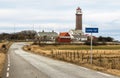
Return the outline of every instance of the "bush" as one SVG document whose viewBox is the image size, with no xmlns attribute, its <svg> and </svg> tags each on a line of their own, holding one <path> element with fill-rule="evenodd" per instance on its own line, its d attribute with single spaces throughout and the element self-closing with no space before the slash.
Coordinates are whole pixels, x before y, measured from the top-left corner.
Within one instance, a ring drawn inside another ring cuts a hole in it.
<svg viewBox="0 0 120 78">
<path fill-rule="evenodd" d="M 32 48 L 28 48 L 29 52 L 31 49 Z"/>
<path fill-rule="evenodd" d="M 4 43 L 2 46 L 3 49 L 6 49 L 6 45 Z"/>
<path fill-rule="evenodd" d="M 91 42 L 90 41 L 86 41 L 85 44 L 86 45 L 91 45 Z M 96 46 L 97 45 L 99 44 L 95 41 L 94 40 L 92 44 Z"/>
</svg>

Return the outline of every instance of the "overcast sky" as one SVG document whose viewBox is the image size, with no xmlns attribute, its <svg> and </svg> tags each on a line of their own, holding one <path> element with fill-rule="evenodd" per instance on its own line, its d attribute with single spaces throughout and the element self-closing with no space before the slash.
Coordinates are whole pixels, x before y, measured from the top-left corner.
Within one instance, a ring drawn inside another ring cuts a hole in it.
<svg viewBox="0 0 120 78">
<path fill-rule="evenodd" d="M 85 31 L 85 27 L 97 27 L 99 28 L 99 32 L 98 34 L 94 34 L 92 35 L 101 36 L 99 35 L 106 36 L 110 36 L 115 38 L 116 39 L 120 40 L 120 0 L 0 0 L 0 33 L 3 32 L 13 32 L 15 25 L 15 31 L 28 30 L 33 29 L 33 23 L 34 25 L 34 29 L 38 31 L 43 31 L 41 30 L 49 31 L 56 30 L 54 31 L 61 32 L 68 31 L 75 28 L 75 15 L 76 9 L 78 6 L 82 9 L 83 13 L 83 32 Z"/>
</svg>

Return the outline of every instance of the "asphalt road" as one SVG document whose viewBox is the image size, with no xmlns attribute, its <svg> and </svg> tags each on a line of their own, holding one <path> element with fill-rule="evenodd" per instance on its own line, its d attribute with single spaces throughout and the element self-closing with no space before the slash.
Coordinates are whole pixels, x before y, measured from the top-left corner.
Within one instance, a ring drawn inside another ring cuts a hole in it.
<svg viewBox="0 0 120 78">
<path fill-rule="evenodd" d="M 23 51 L 22 48 L 25 44 L 26 43 L 15 43 L 10 47 L 8 55 L 8 60 L 6 65 L 6 69 L 5 70 L 2 78 L 120 78 L 120 77 L 116 77 L 112 75 L 107 74 L 92 70 L 82 67 L 68 63 L 55 60 L 49 58 L 34 54 Z"/>
</svg>

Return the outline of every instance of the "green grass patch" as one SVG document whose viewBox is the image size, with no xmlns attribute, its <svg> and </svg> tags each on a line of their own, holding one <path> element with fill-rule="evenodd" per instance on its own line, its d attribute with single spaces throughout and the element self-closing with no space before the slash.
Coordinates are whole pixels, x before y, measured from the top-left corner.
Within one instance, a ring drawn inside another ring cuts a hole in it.
<svg viewBox="0 0 120 78">
<path fill-rule="evenodd" d="M 45 45 L 39 48 L 42 48 L 40 49 L 47 50 L 55 49 L 66 50 L 89 50 L 90 48 L 90 46 L 84 45 L 56 45 L 58 46 L 50 45 Z M 105 45 L 101 46 L 93 46 L 93 49 L 98 49 L 103 50 L 101 49 L 108 50 L 116 50 L 120 49 L 120 45 Z"/>
</svg>

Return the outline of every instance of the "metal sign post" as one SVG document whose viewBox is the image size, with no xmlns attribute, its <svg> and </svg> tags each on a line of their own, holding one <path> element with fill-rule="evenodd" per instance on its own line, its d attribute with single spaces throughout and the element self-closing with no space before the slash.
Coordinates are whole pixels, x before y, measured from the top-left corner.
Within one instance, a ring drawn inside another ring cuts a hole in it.
<svg viewBox="0 0 120 78">
<path fill-rule="evenodd" d="M 86 30 L 86 33 L 91 33 L 91 52 L 90 57 L 91 55 L 90 60 L 91 65 L 92 63 L 92 59 L 93 53 L 92 49 L 93 50 L 92 46 L 93 44 L 93 40 L 92 33 L 98 33 L 98 28 L 86 28 L 85 32 Z"/>
<path fill-rule="evenodd" d="M 91 32 L 91 61 L 90 63 L 92 64 L 92 44 L 93 40 L 92 39 L 93 39 L 92 34 Z"/>
</svg>

